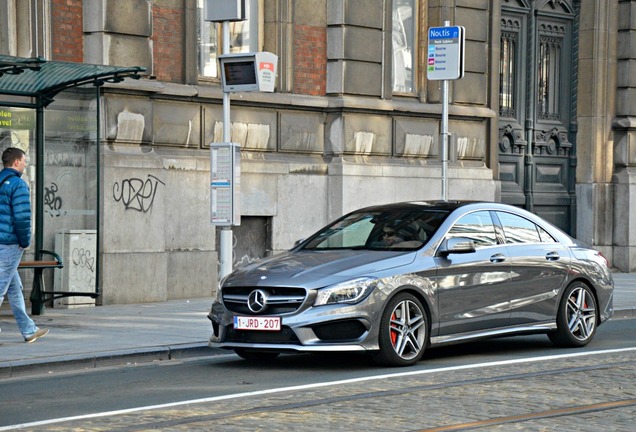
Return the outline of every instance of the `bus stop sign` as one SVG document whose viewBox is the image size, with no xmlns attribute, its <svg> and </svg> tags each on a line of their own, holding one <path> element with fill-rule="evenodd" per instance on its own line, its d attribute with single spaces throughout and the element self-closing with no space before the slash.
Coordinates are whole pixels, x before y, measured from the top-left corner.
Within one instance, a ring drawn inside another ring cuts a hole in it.
<svg viewBox="0 0 636 432">
<path fill-rule="evenodd" d="M 428 34 L 427 78 L 430 80 L 454 80 L 463 77 L 464 73 L 465 28 L 462 26 L 450 26 L 446 27 L 430 27 Z"/>
</svg>

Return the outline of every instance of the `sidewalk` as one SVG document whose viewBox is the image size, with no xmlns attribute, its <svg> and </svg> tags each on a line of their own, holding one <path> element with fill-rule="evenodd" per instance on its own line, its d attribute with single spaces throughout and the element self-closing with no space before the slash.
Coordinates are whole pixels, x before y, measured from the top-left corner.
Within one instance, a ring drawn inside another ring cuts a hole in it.
<svg viewBox="0 0 636 432">
<path fill-rule="evenodd" d="M 23 341 L 10 310 L 3 307 L 0 316 L 0 379 L 23 374 L 43 373 L 49 370 L 74 370 L 104 366 L 172 359 L 212 354 L 216 352 L 206 345 L 212 332 L 210 322 L 207 317 L 212 301 L 211 297 L 142 304 L 101 306 L 70 309 L 45 309 L 42 315 L 32 317 L 38 326 L 49 329 L 50 333 L 30 345 Z"/>
<path fill-rule="evenodd" d="M 103 306 L 73 309 L 46 309 L 42 315 L 33 317 L 37 325 L 50 330 L 49 334 L 32 344 L 27 344 L 22 340 L 10 310 L 3 308 L 0 315 L 0 379 L 22 375 L 126 364 L 209 355 L 226 352 L 206 347 L 211 333 L 211 326 L 207 316 L 212 301 L 212 297 L 144 304 Z M 615 273 L 614 319 L 636 318 L 636 274 Z"/>
</svg>

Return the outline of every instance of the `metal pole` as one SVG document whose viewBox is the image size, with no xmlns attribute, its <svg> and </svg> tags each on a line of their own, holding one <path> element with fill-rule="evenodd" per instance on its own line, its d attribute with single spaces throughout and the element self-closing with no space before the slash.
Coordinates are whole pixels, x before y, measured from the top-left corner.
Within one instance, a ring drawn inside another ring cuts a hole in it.
<svg viewBox="0 0 636 432">
<path fill-rule="evenodd" d="M 233 247 L 232 243 L 233 235 L 231 226 L 222 226 L 220 234 L 219 267 L 219 280 L 231 273 L 232 269 L 232 255 Z M 223 141 L 229 144 L 231 137 L 230 101 L 230 96 L 229 92 L 223 92 Z M 223 54 L 228 54 L 230 51 L 230 35 L 229 22 L 225 20 L 222 24 Z"/>
<path fill-rule="evenodd" d="M 43 103 L 38 97 L 38 102 L 36 110 L 36 182 L 35 219 L 35 246 L 34 259 L 37 260 L 41 259 L 41 251 L 43 247 L 44 223 L 44 144 L 45 137 L 44 124 L 44 110 Z M 39 271 L 41 276 L 41 269 L 36 271 L 34 281 L 30 298 L 32 315 L 40 315 L 44 312 L 45 296 L 43 292 L 44 287 L 41 283 L 41 277 L 37 277 Z"/>
<path fill-rule="evenodd" d="M 101 186 L 102 182 L 101 173 L 101 135 L 100 130 L 101 124 L 100 120 L 101 116 L 101 106 L 100 108 L 101 99 L 100 86 L 95 86 L 96 110 L 96 136 L 95 140 L 96 162 L 96 172 L 95 174 L 97 182 L 96 186 L 97 190 L 96 197 L 96 210 L 95 224 L 97 232 L 96 245 L 96 256 L 101 257 L 102 244 L 101 213 L 101 205 L 102 201 L 101 196 Z M 95 266 L 95 285 L 94 287 L 96 295 L 100 295 L 101 277 L 101 264 Z"/>
<path fill-rule="evenodd" d="M 41 101 L 38 99 L 38 105 L 36 109 L 36 187 L 35 218 L 35 260 L 41 259 L 40 253 L 43 248 L 44 224 L 44 143 L 45 139 L 44 122 L 44 108 Z"/>
<path fill-rule="evenodd" d="M 448 201 L 448 179 L 447 175 L 448 163 L 448 87 L 448 81 L 443 79 L 442 84 L 442 159 L 442 201 Z"/>
<path fill-rule="evenodd" d="M 449 147 L 448 131 L 448 80 L 443 80 L 442 83 L 442 136 L 442 201 L 448 201 L 448 179 L 447 175 L 448 163 L 448 145 Z M 445 21 L 443 26 L 447 27 L 450 26 L 450 21 Z"/>
</svg>

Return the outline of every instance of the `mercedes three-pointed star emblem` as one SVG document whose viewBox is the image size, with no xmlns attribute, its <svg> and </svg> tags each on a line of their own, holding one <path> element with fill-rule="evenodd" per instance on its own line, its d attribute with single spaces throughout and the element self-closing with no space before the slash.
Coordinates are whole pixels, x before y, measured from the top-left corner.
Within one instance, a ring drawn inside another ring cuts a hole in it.
<svg viewBox="0 0 636 432">
<path fill-rule="evenodd" d="M 267 303 L 268 293 L 260 289 L 256 289 L 249 294 L 248 298 L 247 303 L 249 310 L 255 313 L 259 313 L 264 311 L 267 307 Z"/>
</svg>

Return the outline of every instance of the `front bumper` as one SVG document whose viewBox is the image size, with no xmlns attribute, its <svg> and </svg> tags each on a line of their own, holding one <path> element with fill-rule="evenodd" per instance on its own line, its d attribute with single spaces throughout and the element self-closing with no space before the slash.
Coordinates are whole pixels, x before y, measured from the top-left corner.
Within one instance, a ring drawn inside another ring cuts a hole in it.
<svg viewBox="0 0 636 432">
<path fill-rule="evenodd" d="M 276 332 L 264 331 L 247 331 L 234 329 L 233 324 L 234 313 L 230 312 L 218 301 L 213 303 L 208 317 L 211 321 L 213 333 L 208 343 L 210 347 L 227 349 L 242 348 L 265 350 L 281 352 L 315 352 L 362 351 L 379 349 L 377 335 L 372 325 L 374 313 L 363 306 L 370 300 L 366 299 L 361 303 L 354 305 L 333 305 L 308 308 L 293 314 L 281 315 L 281 330 Z"/>
</svg>

